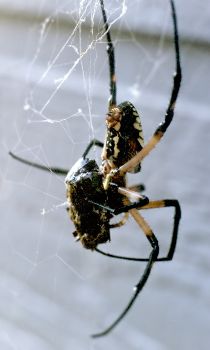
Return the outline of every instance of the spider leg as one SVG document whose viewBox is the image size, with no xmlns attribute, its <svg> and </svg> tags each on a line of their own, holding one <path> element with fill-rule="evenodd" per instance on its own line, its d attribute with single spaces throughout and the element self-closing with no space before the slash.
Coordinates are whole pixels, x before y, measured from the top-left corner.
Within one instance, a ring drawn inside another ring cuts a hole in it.
<svg viewBox="0 0 210 350">
<path fill-rule="evenodd" d="M 82 158 L 86 158 L 87 155 L 93 146 L 98 146 L 102 148 L 104 145 L 102 142 L 96 139 L 93 139 L 93 141 L 92 139 L 86 148 L 83 154 L 82 153 Z"/>
<path fill-rule="evenodd" d="M 176 13 L 174 4 L 173 0 L 170 0 L 172 16 L 173 23 L 174 37 L 174 44 L 176 61 L 176 65 L 173 82 L 173 86 L 169 102 L 163 122 L 158 126 L 153 135 L 149 140 L 147 144 L 131 159 L 119 168 L 114 170 L 113 173 L 108 174 L 105 184 L 106 189 L 111 178 L 115 172 L 119 172 L 119 174 L 123 176 L 126 173 L 131 171 L 149 154 L 161 139 L 164 135 L 171 122 L 173 119 L 175 106 L 180 87 L 182 78 L 181 71 L 180 59 L 179 44 L 179 38 L 178 33 Z"/>
<path fill-rule="evenodd" d="M 102 255 L 113 258 L 124 260 L 132 261 L 141 262 L 145 262 L 149 260 L 148 258 L 136 258 L 124 256 L 117 255 L 105 252 L 100 249 L 96 248 L 95 247 L 95 251 L 101 254 Z M 159 259 L 155 260 L 158 261 L 158 260 Z"/>
<path fill-rule="evenodd" d="M 141 205 L 143 196 L 136 192 L 126 188 L 120 187 L 118 187 L 118 192 L 129 198 L 130 197 L 134 197 L 139 198 L 140 206 L 138 206 L 138 202 L 133 203 L 133 208 L 144 209 L 162 208 L 167 207 L 174 207 L 175 211 L 173 227 L 172 234 L 171 242 L 169 247 L 169 251 L 165 257 L 158 258 L 157 261 L 168 261 L 173 259 L 173 256 L 175 251 L 177 240 L 178 234 L 179 222 L 181 218 L 181 210 L 180 205 L 178 201 L 173 199 L 167 199 L 154 201 L 150 201 L 144 206 Z"/>
<path fill-rule="evenodd" d="M 39 169 L 42 170 L 54 173 L 58 175 L 62 175 L 66 176 L 69 171 L 70 170 L 62 168 L 56 167 L 48 167 L 35 162 L 32 162 L 25 159 L 16 155 L 10 151 L 9 154 L 13 158 L 25 164 Z M 88 145 L 82 156 L 83 158 L 87 158 L 86 157 L 92 147 L 96 145 L 96 146 L 103 147 L 104 144 L 98 140 L 97 139 L 93 139 Z"/>
<path fill-rule="evenodd" d="M 150 274 L 153 265 L 157 258 L 159 252 L 159 248 L 158 241 L 151 229 L 147 223 L 144 219 L 138 212 L 136 209 L 131 209 L 130 212 L 133 217 L 145 234 L 151 245 L 152 246 L 152 250 L 149 256 L 149 258 L 144 271 L 140 279 L 136 285 L 134 289 L 134 292 L 126 307 L 113 323 L 107 328 L 103 331 L 99 333 L 91 335 L 95 338 L 106 335 L 113 330 L 124 317 L 131 308 L 139 294 L 143 288 Z"/>
<path fill-rule="evenodd" d="M 164 200 L 151 201 L 146 205 L 140 208 L 143 210 L 146 209 L 160 208 L 169 207 L 174 207 L 175 211 L 173 227 L 172 234 L 172 236 L 169 248 L 167 255 L 164 257 L 160 257 L 156 259 L 157 262 L 164 261 L 169 261 L 173 259 L 174 254 L 176 246 L 178 236 L 178 232 L 179 224 L 181 217 L 181 209 L 178 201 L 173 199 L 166 199 Z M 108 253 L 96 248 L 95 250 L 99 253 L 103 255 L 108 257 L 115 258 L 123 260 L 136 261 L 148 261 L 148 258 L 136 258 L 124 256 L 117 255 Z"/>
<path fill-rule="evenodd" d="M 49 167 L 39 164 L 38 163 L 29 161 L 23 158 L 16 155 L 10 151 L 9 154 L 13 158 L 19 161 L 20 162 L 38 169 L 43 170 L 45 171 L 54 173 L 58 175 L 62 175 L 66 176 L 69 170 L 61 168 L 55 167 Z"/>
<path fill-rule="evenodd" d="M 166 199 L 164 200 L 150 201 L 146 206 L 141 208 L 142 209 L 162 208 L 167 207 L 174 207 L 175 210 L 173 227 L 172 234 L 171 242 L 169 248 L 167 255 L 165 257 L 161 257 L 156 260 L 159 261 L 168 261 L 173 259 L 173 257 L 175 250 L 177 241 L 179 224 L 181 217 L 181 210 L 180 205 L 178 201 L 173 199 Z"/>
<path fill-rule="evenodd" d="M 115 59 L 114 48 L 111 37 L 110 28 L 107 18 L 103 0 L 100 0 L 102 15 L 104 23 L 104 29 L 106 34 L 107 42 L 107 51 L 109 63 L 110 86 L 110 88 L 109 109 L 113 108 L 116 104 L 116 84 L 115 65 Z"/>
</svg>

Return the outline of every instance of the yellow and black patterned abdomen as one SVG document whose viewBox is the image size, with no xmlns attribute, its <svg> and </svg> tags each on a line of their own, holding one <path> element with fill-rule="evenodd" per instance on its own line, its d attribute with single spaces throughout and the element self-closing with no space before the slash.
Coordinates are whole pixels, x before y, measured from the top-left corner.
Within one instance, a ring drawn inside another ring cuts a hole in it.
<svg viewBox="0 0 210 350">
<path fill-rule="evenodd" d="M 112 167 L 119 167 L 128 161 L 134 156 L 143 148 L 144 142 L 142 127 L 140 118 L 138 112 L 131 102 L 126 101 L 114 108 L 108 113 L 106 121 L 107 127 L 107 136 L 105 142 L 105 151 L 103 159 L 108 161 Z M 134 173 L 139 172 L 142 166 L 139 163 L 133 170 Z"/>
</svg>

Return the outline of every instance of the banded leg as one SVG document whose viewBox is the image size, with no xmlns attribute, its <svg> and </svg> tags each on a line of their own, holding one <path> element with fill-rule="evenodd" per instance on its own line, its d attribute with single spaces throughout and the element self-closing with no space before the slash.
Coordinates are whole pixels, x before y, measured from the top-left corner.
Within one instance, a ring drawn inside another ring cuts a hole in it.
<svg viewBox="0 0 210 350">
<path fill-rule="evenodd" d="M 178 201 L 173 199 L 166 199 L 164 200 L 151 201 L 145 206 L 141 207 L 141 209 L 151 209 L 160 208 L 173 207 L 175 211 L 174 216 L 174 221 L 173 225 L 172 236 L 168 252 L 166 256 L 157 258 L 156 262 L 157 261 L 169 261 L 173 259 L 174 253 L 175 252 L 178 235 L 179 221 L 180 223 L 181 215 L 181 209 Z M 96 251 L 101 254 L 108 257 L 115 258 L 123 260 L 136 261 L 148 261 L 148 258 L 136 258 L 117 255 L 108 253 L 96 248 Z"/>
<path fill-rule="evenodd" d="M 175 252 L 178 235 L 179 221 L 180 223 L 181 215 L 181 210 L 180 205 L 178 201 L 174 199 L 166 199 L 164 200 L 150 201 L 147 205 L 141 208 L 142 209 L 164 208 L 169 207 L 173 207 L 175 211 L 174 216 L 174 222 L 173 226 L 171 242 L 169 248 L 167 255 L 165 257 L 161 257 L 156 260 L 159 261 L 169 261 L 173 259 L 174 253 Z"/>
<path fill-rule="evenodd" d="M 145 234 L 152 247 L 152 250 L 150 254 L 144 271 L 140 279 L 136 285 L 134 291 L 134 293 L 130 300 L 125 308 L 116 320 L 107 328 L 103 331 L 99 333 L 92 335 L 93 338 L 98 337 L 106 335 L 113 330 L 125 316 L 129 310 L 130 310 L 136 299 L 146 283 L 150 274 L 153 265 L 157 258 L 159 252 L 159 248 L 158 241 L 155 236 L 151 229 L 147 223 L 144 219 L 139 213 L 136 209 L 131 209 L 130 212 L 133 217 Z"/>
<path fill-rule="evenodd" d="M 109 175 L 108 173 L 105 183 L 105 189 L 107 189 L 108 185 L 111 180 L 111 177 L 115 175 L 117 171 L 122 176 L 126 173 L 132 171 L 154 148 L 162 138 L 170 124 L 173 119 L 175 106 L 178 95 L 180 88 L 182 76 L 181 71 L 180 59 L 179 44 L 179 40 L 177 22 L 176 13 L 174 4 L 173 0 L 170 0 L 171 10 L 173 23 L 174 37 L 174 46 L 175 50 L 176 66 L 174 75 L 173 84 L 172 90 L 169 102 L 163 122 L 158 126 L 153 135 L 145 146 L 131 159 L 123 165 L 118 169 L 114 169 Z"/>
</svg>

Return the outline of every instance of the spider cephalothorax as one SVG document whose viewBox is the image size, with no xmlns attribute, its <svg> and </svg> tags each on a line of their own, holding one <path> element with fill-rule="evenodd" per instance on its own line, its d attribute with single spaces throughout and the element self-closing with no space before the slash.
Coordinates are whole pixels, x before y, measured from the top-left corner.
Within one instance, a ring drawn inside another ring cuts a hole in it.
<svg viewBox="0 0 210 350">
<path fill-rule="evenodd" d="M 67 175 L 66 180 L 68 211 L 76 229 L 74 235 L 82 244 L 86 248 L 94 250 L 108 257 L 126 260 L 147 262 L 144 271 L 136 285 L 133 294 L 125 308 L 112 324 L 102 332 L 92 335 L 98 337 L 107 334 L 123 319 L 132 306 L 148 279 L 154 262 L 172 260 L 175 251 L 181 214 L 179 202 L 173 199 L 150 200 L 139 192 L 145 187 L 141 184 L 129 187 L 126 182 L 126 172 L 137 173 L 140 169 L 140 165 L 143 159 L 149 154 L 162 138 L 173 119 L 175 106 L 181 83 L 181 70 L 179 50 L 179 42 L 175 9 L 173 0 L 169 0 L 171 8 L 173 26 L 176 66 L 170 98 L 163 121 L 156 129 L 148 142 L 144 145 L 141 122 L 137 111 L 133 104 L 127 101 L 117 105 L 116 98 L 116 82 L 114 49 L 111 38 L 110 28 L 107 18 L 103 0 L 99 0 L 101 7 L 105 33 L 107 41 L 107 51 L 109 64 L 110 88 L 109 111 L 106 118 L 106 135 L 104 144 L 94 138 L 88 145 L 81 158 L 70 170 L 53 167 L 49 167 L 28 161 L 17 156 L 10 152 L 13 158 L 37 168 L 61 175 Z M 133 258 L 106 253 L 98 249 L 98 245 L 110 241 L 110 228 L 120 227 L 126 223 L 129 214 L 143 232 L 151 247 L 151 252 L 147 258 Z M 141 214 L 141 210 L 165 207 L 172 207 L 175 213 L 171 240 L 168 252 L 165 256 L 159 258 L 159 246 L 157 238 L 150 226 Z M 98 146 L 102 148 L 102 166 L 100 169 L 96 163 L 86 157 L 93 146 Z M 120 213 L 124 213 L 124 217 L 114 224 L 110 224 L 110 219 Z"/>
</svg>

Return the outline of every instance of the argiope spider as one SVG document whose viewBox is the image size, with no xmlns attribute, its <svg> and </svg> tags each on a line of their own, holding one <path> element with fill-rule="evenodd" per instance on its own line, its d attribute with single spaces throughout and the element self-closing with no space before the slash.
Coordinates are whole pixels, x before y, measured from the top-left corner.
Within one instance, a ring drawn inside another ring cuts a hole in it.
<svg viewBox="0 0 210 350">
<path fill-rule="evenodd" d="M 108 257 L 134 261 L 143 261 L 147 263 L 143 273 L 135 287 L 134 292 L 126 307 L 113 323 L 103 331 L 92 336 L 97 337 L 106 335 L 124 318 L 144 286 L 150 274 L 154 262 L 172 260 L 177 242 L 178 229 L 181 213 L 179 202 L 173 199 L 151 201 L 140 193 L 144 185 L 139 185 L 134 188 L 126 186 L 126 172 L 139 172 L 141 162 L 159 142 L 164 135 L 173 118 L 175 105 L 180 87 L 181 81 L 181 72 L 179 48 L 179 41 L 175 8 L 173 0 L 170 0 L 174 34 L 174 42 L 176 61 L 176 67 L 170 99 L 163 122 L 157 128 L 148 142 L 144 145 L 141 122 L 137 111 L 133 105 L 127 101 L 117 105 L 116 96 L 115 58 L 109 23 L 108 23 L 103 0 L 99 0 L 104 24 L 104 29 L 107 41 L 107 51 L 109 63 L 110 83 L 110 92 L 109 109 L 106 119 L 107 130 L 104 144 L 95 139 L 90 142 L 82 156 L 70 170 L 53 167 L 48 167 L 23 159 L 10 152 L 12 157 L 28 165 L 57 174 L 67 176 L 65 181 L 67 190 L 68 211 L 77 231 L 73 233 L 77 240 L 81 242 L 85 248 L 94 250 Z M 110 240 L 110 228 L 119 227 L 125 223 L 130 213 L 145 235 L 151 245 L 151 252 L 148 258 L 133 258 L 106 253 L 98 249 L 98 244 L 104 243 Z M 138 211 L 142 209 L 161 208 L 163 207 L 173 207 L 175 211 L 171 242 L 167 255 L 163 257 L 158 257 L 159 251 L 158 240 L 149 225 Z M 102 165 L 100 169 L 96 162 L 87 158 L 88 153 L 93 146 L 98 146 L 102 148 Z M 116 224 L 110 224 L 110 218 L 120 213 L 125 213 L 123 218 Z"/>
</svg>

